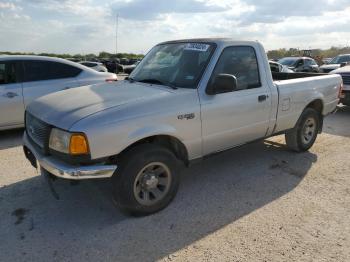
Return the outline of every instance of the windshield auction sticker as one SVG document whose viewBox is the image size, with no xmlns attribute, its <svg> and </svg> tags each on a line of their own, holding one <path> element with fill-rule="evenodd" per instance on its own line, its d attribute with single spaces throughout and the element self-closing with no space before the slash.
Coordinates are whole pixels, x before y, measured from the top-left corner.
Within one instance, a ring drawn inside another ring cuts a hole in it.
<svg viewBox="0 0 350 262">
<path fill-rule="evenodd" d="M 189 50 L 196 51 L 205 52 L 209 49 L 210 45 L 206 44 L 198 43 L 188 43 L 187 45 L 186 43 L 184 50 Z"/>
</svg>

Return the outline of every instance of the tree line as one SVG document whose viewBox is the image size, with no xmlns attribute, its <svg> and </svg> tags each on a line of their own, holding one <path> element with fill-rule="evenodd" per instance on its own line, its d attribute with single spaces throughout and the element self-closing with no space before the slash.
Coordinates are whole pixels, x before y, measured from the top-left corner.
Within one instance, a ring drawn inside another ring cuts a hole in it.
<svg viewBox="0 0 350 262">
<path fill-rule="evenodd" d="M 141 59 L 145 56 L 143 54 L 125 53 L 121 53 L 115 54 L 103 51 L 98 54 L 91 53 L 89 54 L 64 54 L 48 53 L 18 52 L 14 52 L 0 51 L 0 55 L 37 55 L 44 56 L 57 57 L 67 59 L 78 59 L 82 60 L 95 59 L 114 59 L 118 58 L 137 59 Z M 350 54 L 350 47 L 332 47 L 329 49 L 311 49 L 311 57 L 331 58 L 336 56 L 340 54 Z M 303 56 L 305 52 L 302 50 L 295 48 L 285 49 L 287 48 L 282 48 L 275 50 L 271 50 L 267 52 L 269 59 L 279 59 L 284 57 L 295 56 Z"/>
<path fill-rule="evenodd" d="M 350 47 L 332 47 L 329 49 L 312 49 L 311 52 L 311 56 L 314 57 L 328 58 L 332 58 L 340 54 L 350 54 Z M 283 48 L 275 50 L 271 50 L 267 52 L 267 56 L 271 59 L 279 59 L 284 57 L 297 56 L 303 56 L 305 52 L 304 51 L 306 50 L 302 50 L 295 48 L 285 49 L 287 48 Z"/>
<path fill-rule="evenodd" d="M 34 55 L 45 56 L 62 58 L 67 59 L 78 59 L 82 60 L 95 59 L 114 59 L 118 58 L 137 59 L 141 59 L 145 56 L 143 54 L 125 53 L 121 53 L 115 54 L 103 51 L 98 54 L 91 53 L 89 54 L 64 54 L 48 53 L 44 53 L 22 52 L 14 52 L 0 51 L 0 55 Z"/>
</svg>

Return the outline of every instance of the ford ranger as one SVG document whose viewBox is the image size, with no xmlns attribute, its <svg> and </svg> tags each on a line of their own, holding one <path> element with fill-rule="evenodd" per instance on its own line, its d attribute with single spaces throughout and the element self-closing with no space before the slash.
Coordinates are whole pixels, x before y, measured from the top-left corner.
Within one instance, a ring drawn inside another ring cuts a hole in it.
<svg viewBox="0 0 350 262">
<path fill-rule="evenodd" d="M 30 104 L 26 110 L 26 130 L 24 136 L 24 153 L 29 160 L 44 176 L 75 180 L 109 178 L 113 186 L 113 200 L 123 210 L 134 215 L 147 215 L 165 208 L 175 196 L 178 189 L 181 169 L 206 156 L 253 141 L 285 133 L 287 147 L 297 152 L 306 151 L 312 146 L 322 129 L 323 117 L 333 112 L 338 104 L 342 81 L 340 75 L 330 75 L 299 73 L 271 73 L 269 63 L 263 46 L 257 42 L 226 39 L 193 39 L 166 42 L 155 45 L 127 79 L 116 83 L 87 86 L 60 92 L 42 97 Z"/>
</svg>

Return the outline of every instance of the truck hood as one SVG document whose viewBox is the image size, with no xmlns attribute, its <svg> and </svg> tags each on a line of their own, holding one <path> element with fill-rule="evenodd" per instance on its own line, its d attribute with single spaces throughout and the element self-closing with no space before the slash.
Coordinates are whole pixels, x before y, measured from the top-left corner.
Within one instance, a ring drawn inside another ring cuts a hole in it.
<svg viewBox="0 0 350 262">
<path fill-rule="evenodd" d="M 55 93 L 42 97 L 36 100 L 29 105 L 26 110 L 33 115 L 43 121 L 57 127 L 67 130 L 69 130 L 73 124 L 82 119 L 96 113 L 112 108 L 148 99 L 156 99 L 166 96 L 173 95 L 174 91 L 161 86 L 139 83 L 131 83 L 127 81 L 119 81 L 115 83 L 106 83 L 89 86 L 85 86 Z"/>
</svg>

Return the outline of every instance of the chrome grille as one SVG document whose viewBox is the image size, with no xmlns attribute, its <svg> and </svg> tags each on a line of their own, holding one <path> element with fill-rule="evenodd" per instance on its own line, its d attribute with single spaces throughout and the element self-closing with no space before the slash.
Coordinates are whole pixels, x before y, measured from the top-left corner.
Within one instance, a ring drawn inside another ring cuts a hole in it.
<svg viewBox="0 0 350 262">
<path fill-rule="evenodd" d="M 350 85 L 350 75 L 342 75 L 343 83 L 346 85 Z"/>
<path fill-rule="evenodd" d="M 44 149 L 45 146 L 48 141 L 50 133 L 50 129 L 51 129 L 49 125 L 38 119 L 32 115 L 28 113 L 26 113 L 26 130 L 27 134 L 33 141 L 35 143 L 41 148 Z"/>
</svg>

